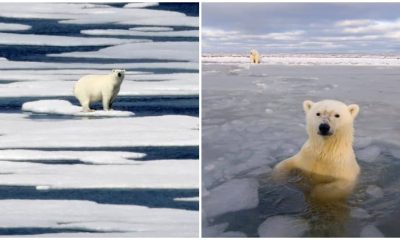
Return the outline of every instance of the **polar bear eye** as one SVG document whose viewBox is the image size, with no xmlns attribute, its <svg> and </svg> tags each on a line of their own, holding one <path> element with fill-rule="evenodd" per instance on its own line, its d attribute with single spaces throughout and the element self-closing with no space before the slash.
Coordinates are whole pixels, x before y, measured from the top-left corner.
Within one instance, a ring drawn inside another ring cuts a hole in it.
<svg viewBox="0 0 400 240">
<path fill-rule="evenodd" d="M 320 115 L 319 111 L 317 114 L 316 112 L 316 116 L 320 116 Z"/>
<path fill-rule="evenodd" d="M 341 116 L 339 114 L 335 114 L 335 117 L 338 118 Z"/>
</svg>

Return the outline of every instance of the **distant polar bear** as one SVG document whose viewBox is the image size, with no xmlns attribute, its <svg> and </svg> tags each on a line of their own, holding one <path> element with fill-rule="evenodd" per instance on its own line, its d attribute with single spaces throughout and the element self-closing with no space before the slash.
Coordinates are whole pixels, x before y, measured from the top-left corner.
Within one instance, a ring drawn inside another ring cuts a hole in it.
<svg viewBox="0 0 400 240">
<path fill-rule="evenodd" d="M 103 109 L 107 111 L 111 109 L 112 104 L 116 97 L 120 89 L 125 74 L 125 70 L 119 69 L 113 69 L 111 74 L 105 75 L 88 75 L 84 76 L 78 80 L 74 87 L 74 95 L 79 101 L 82 107 L 84 112 L 92 111 L 90 108 L 90 104 L 102 100 Z"/>
<path fill-rule="evenodd" d="M 259 54 L 257 50 L 254 49 L 250 51 L 250 59 L 251 63 L 259 64 L 261 60 L 260 54 Z"/>
<path fill-rule="evenodd" d="M 333 100 L 325 100 L 315 103 L 308 100 L 303 102 L 303 107 L 306 114 L 306 122 L 308 139 L 299 152 L 292 157 L 281 162 L 275 166 L 273 173 L 274 178 L 282 180 L 292 170 L 297 170 L 304 175 L 311 185 L 310 193 L 310 197 L 322 200 L 339 199 L 344 199 L 351 193 L 356 183 L 360 170 L 356 160 L 352 145 L 353 141 L 353 121 L 359 113 L 359 106 L 354 104 L 348 106 L 341 102 Z"/>
</svg>

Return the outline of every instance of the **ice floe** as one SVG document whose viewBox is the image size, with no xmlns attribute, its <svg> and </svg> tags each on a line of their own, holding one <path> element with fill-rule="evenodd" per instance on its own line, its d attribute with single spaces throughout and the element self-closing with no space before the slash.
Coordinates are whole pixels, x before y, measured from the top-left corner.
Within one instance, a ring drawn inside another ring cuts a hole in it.
<svg viewBox="0 0 400 240">
<path fill-rule="evenodd" d="M 93 29 L 89 30 L 82 30 L 81 33 L 87 35 L 100 35 L 105 36 L 103 35 L 118 36 L 134 36 L 147 37 L 145 36 L 152 37 L 198 37 L 200 33 L 196 30 L 176 31 L 167 31 L 163 32 L 159 31 L 155 32 L 143 31 L 137 31 L 134 29 L 130 30 L 112 29 Z"/>
<path fill-rule="evenodd" d="M 2 228 L 50 228 L 61 229 L 60 233 L 44 234 L 39 236 L 47 236 L 58 237 L 62 236 L 75 237 L 123 237 L 186 237 L 197 237 L 198 233 L 198 212 L 175 209 L 151 208 L 141 206 L 127 205 L 120 205 L 98 204 L 93 202 L 85 201 L 43 200 L 0 200 L 0 207 L 2 210 L 2 215 L 0 221 Z M 83 231 L 74 233 L 63 232 L 63 229 L 77 229 Z"/>
<path fill-rule="evenodd" d="M 169 115 L 149 117 L 133 118 L 114 118 L 88 119 L 84 118 L 79 120 L 73 119 L 60 121 L 48 120 L 36 121 L 23 117 L 28 114 L 0 114 L 0 120 L 1 148 L 68 147 L 109 147 L 122 146 L 126 147 L 131 146 L 198 146 L 198 130 L 199 118 L 180 115 Z"/>
<path fill-rule="evenodd" d="M 132 160 L 136 159 L 140 159 L 146 155 L 145 153 L 126 152 L 116 151 L 63 151 L 59 150 L 49 151 L 18 149 L 7 149 L 3 150 L 0 150 L 0 161 L 14 161 L 18 162 L 29 161 L 38 161 L 51 163 L 52 161 L 65 160 L 66 162 L 74 160 L 79 160 L 84 163 L 103 164 L 136 164 L 138 163 Z"/>
<path fill-rule="evenodd" d="M 104 4 L 86 3 L 59 3 L 55 4 L 49 3 L 30 3 L 29 8 L 21 8 L 21 5 L 17 3 L 2 3 L 1 6 L 2 10 L 0 16 L 4 17 L 17 18 L 55 19 L 62 23 L 77 24 L 121 24 L 144 25 L 169 26 L 189 26 L 198 27 L 199 18 L 197 17 L 186 16 L 185 14 L 178 12 L 143 8 L 143 5 L 135 8 L 121 8 L 109 6 Z"/>
<path fill-rule="evenodd" d="M 1 23 L 0 21 L 0 31 L 21 31 L 28 30 L 32 27 L 31 26 L 23 24 L 9 23 Z"/>
<path fill-rule="evenodd" d="M 366 193 L 372 197 L 375 198 L 382 198 L 384 194 L 382 189 L 379 187 L 375 185 L 369 185 L 366 190 Z"/>
<path fill-rule="evenodd" d="M 198 160 L 157 160 L 145 162 L 132 160 L 133 164 L 105 164 L 101 164 L 101 157 L 96 164 L 38 164 L 33 162 L 7 161 L 1 161 L 1 172 L 8 172 L 13 173 L 2 175 L 2 185 L 23 186 L 47 186 L 52 189 L 76 189 L 99 188 L 142 188 L 183 189 L 197 189 L 199 185 L 198 178 Z"/>
<path fill-rule="evenodd" d="M 357 208 L 352 208 L 350 213 L 351 217 L 355 218 L 362 219 L 370 218 L 370 214 L 364 209 L 360 208 L 355 207 Z"/>
<path fill-rule="evenodd" d="M 46 35 L 27 34 L 5 33 L 0 32 L 0 44 L 5 45 L 27 45 L 50 46 L 103 46 L 121 44 L 125 43 L 140 42 L 149 42 L 150 40 L 121 39 L 113 38 L 81 37 L 62 36 Z"/>
<path fill-rule="evenodd" d="M 367 162 L 374 162 L 378 157 L 381 153 L 381 149 L 378 146 L 372 145 L 356 152 L 356 156 L 359 160 Z"/>
<path fill-rule="evenodd" d="M 124 8 L 144 8 L 149 7 L 158 6 L 159 4 L 155 2 L 143 2 L 141 3 L 129 3 L 124 5 Z"/>
<path fill-rule="evenodd" d="M 380 230 L 375 226 L 373 225 L 368 225 L 364 227 L 363 227 L 362 231 L 361 229 L 360 237 L 365 238 L 383 238 L 384 236 Z"/>
<path fill-rule="evenodd" d="M 302 237 L 309 227 L 306 221 L 302 219 L 296 217 L 286 216 L 273 216 L 264 221 L 258 228 L 258 233 L 260 237 Z"/>
<path fill-rule="evenodd" d="M 131 30 L 136 31 L 149 32 L 161 32 L 172 31 L 175 29 L 171 27 L 135 27 L 133 28 L 128 29 Z"/>
<path fill-rule="evenodd" d="M 210 190 L 208 196 L 203 198 L 203 203 L 204 211 L 206 211 L 208 217 L 212 217 L 220 215 L 229 212 L 238 211 L 238 210 L 255 208 L 259 204 L 258 193 L 258 182 L 254 179 L 234 179 L 219 186 Z"/>
<path fill-rule="evenodd" d="M 111 59 L 115 58 L 122 59 L 157 59 L 180 60 L 187 61 L 198 62 L 198 43 L 188 42 L 145 42 L 143 43 L 137 43 L 123 44 L 115 46 L 104 48 L 98 51 L 86 52 L 74 52 L 55 54 L 49 54 L 47 55 L 55 57 L 59 56 L 64 57 L 87 58 L 106 58 Z"/>
<path fill-rule="evenodd" d="M 363 66 L 400 66 L 400 60 L 399 56 L 374 55 L 340 54 L 335 55 L 323 54 L 269 54 L 262 56 L 261 65 L 340 65 Z M 250 64 L 249 56 L 245 55 L 231 54 L 233 55 L 215 54 L 204 54 L 202 57 L 202 63 L 217 63 L 221 64 L 226 63 L 230 64 L 235 63 L 246 63 Z"/>
<path fill-rule="evenodd" d="M 112 110 L 108 111 L 100 110 L 89 112 L 83 112 L 81 106 L 72 105 L 69 101 L 63 100 L 39 100 L 37 101 L 27 102 L 22 105 L 22 110 L 34 113 L 58 114 L 61 115 L 84 116 L 107 117 L 127 117 L 134 116 L 134 113 L 126 111 L 122 111 Z"/>
</svg>

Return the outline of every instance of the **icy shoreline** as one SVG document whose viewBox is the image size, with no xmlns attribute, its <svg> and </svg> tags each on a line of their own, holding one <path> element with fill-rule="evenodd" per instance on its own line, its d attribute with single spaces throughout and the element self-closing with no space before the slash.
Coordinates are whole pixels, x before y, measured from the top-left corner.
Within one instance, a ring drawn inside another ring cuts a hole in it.
<svg viewBox="0 0 400 240">
<path fill-rule="evenodd" d="M 327 65 L 360 66 L 400 66 L 400 55 L 379 55 L 347 54 L 267 54 L 262 54 L 261 64 L 264 65 Z M 202 62 L 207 64 L 212 63 L 228 64 L 235 63 L 249 63 L 249 58 L 247 55 L 237 54 L 203 54 L 202 58 Z"/>
</svg>

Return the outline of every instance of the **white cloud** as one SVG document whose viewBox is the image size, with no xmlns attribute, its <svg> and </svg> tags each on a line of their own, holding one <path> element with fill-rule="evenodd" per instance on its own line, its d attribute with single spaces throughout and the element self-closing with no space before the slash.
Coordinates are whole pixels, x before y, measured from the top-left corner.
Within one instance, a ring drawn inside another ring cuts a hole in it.
<svg viewBox="0 0 400 240">
<path fill-rule="evenodd" d="M 204 27 L 202 30 L 202 36 L 211 40 L 225 41 L 242 40 L 278 40 L 285 41 L 290 40 L 294 40 L 299 38 L 299 36 L 303 35 L 305 32 L 301 30 L 281 32 L 275 32 L 264 34 L 249 34 L 238 31 L 228 31 L 220 29 L 208 28 Z"/>
<path fill-rule="evenodd" d="M 338 21 L 335 25 L 339 27 L 346 27 L 357 26 L 366 25 L 370 23 L 372 21 L 368 19 L 356 19 L 354 20 L 348 20 Z"/>
<path fill-rule="evenodd" d="M 400 20 L 390 21 L 385 21 L 367 20 L 363 20 L 363 24 L 353 25 L 344 25 L 336 24 L 339 26 L 344 26 L 343 33 L 357 34 L 374 33 L 378 33 L 389 34 L 393 31 L 395 31 L 400 30 Z M 347 21 L 341 21 L 343 22 L 341 23 L 345 22 Z"/>
</svg>

